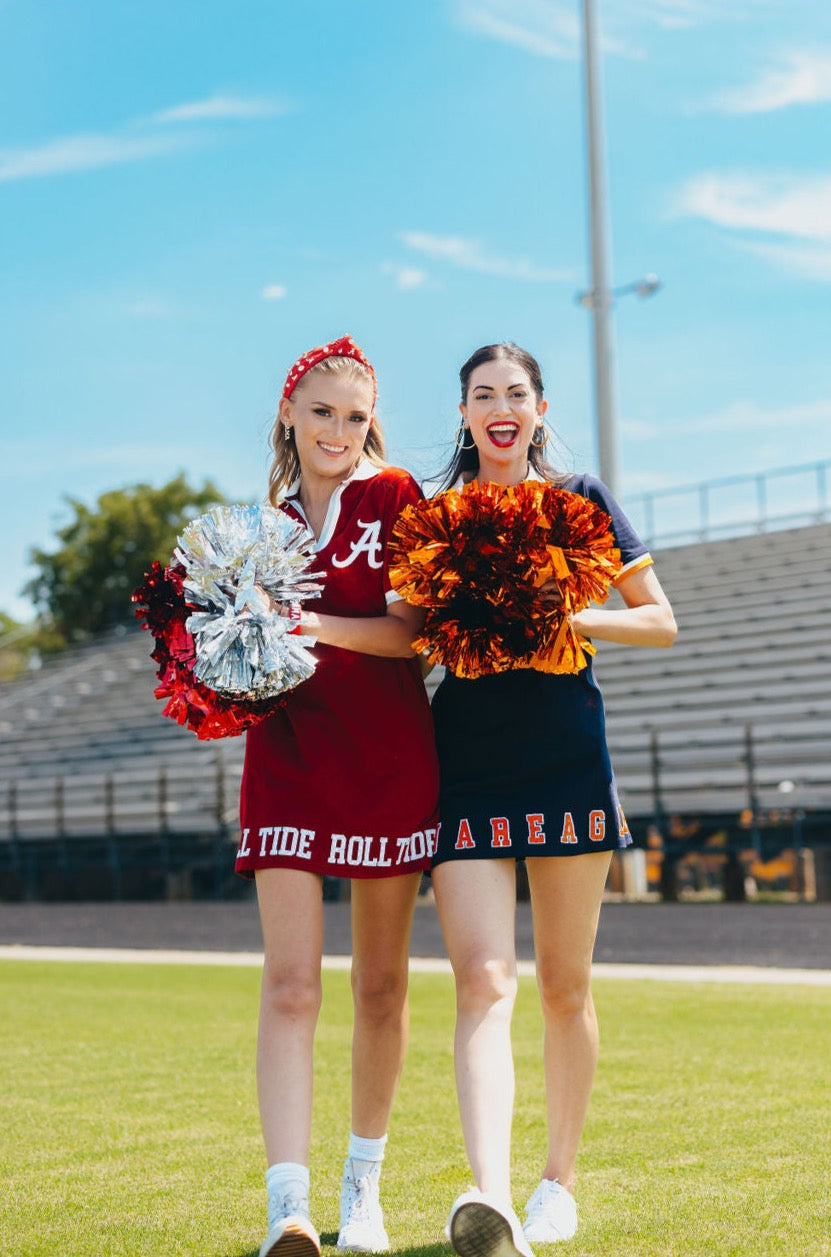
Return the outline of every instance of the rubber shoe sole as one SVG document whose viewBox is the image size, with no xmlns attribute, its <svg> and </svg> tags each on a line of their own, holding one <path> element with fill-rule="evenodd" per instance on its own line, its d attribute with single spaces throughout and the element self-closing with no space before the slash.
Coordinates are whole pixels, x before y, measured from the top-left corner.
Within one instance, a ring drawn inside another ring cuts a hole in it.
<svg viewBox="0 0 831 1257">
<path fill-rule="evenodd" d="M 321 1250 L 319 1236 L 309 1220 L 299 1215 L 289 1215 L 281 1220 L 270 1230 L 259 1251 L 259 1257 L 320 1257 Z"/>
<path fill-rule="evenodd" d="M 510 1220 L 496 1207 L 483 1201 L 471 1200 L 460 1204 L 452 1212 L 449 1227 L 449 1238 L 458 1257 L 515 1257 L 527 1247 L 518 1250 Z"/>
</svg>

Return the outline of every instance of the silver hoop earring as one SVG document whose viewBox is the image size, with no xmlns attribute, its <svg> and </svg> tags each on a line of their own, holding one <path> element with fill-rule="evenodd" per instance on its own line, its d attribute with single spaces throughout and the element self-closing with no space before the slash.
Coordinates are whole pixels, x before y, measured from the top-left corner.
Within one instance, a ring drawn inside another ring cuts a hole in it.
<svg viewBox="0 0 831 1257">
<path fill-rule="evenodd" d="M 470 450 L 475 448 L 475 441 L 471 440 L 469 445 L 464 443 L 465 439 L 465 432 L 469 433 L 470 429 L 465 426 L 463 422 L 461 422 L 454 438 L 455 447 L 461 451 Z"/>
<path fill-rule="evenodd" d="M 535 429 L 534 434 L 532 438 L 531 445 L 537 448 L 542 448 L 548 443 L 549 437 L 549 433 L 544 424 L 540 423 Z M 540 441 L 536 439 L 538 433 L 543 433 L 543 439 Z"/>
</svg>

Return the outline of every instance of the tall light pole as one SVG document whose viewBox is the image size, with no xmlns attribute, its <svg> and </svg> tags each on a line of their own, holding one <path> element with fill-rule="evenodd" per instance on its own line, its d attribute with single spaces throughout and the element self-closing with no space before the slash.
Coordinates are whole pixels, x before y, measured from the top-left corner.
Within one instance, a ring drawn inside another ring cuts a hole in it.
<svg viewBox="0 0 831 1257">
<path fill-rule="evenodd" d="M 583 51 L 589 202 L 591 289 L 577 295 L 578 303 L 591 308 L 593 315 L 593 337 L 596 427 L 600 477 L 618 498 L 621 494 L 620 454 L 615 404 L 613 364 L 614 356 L 612 312 L 615 297 L 630 293 L 643 297 L 651 296 L 661 287 L 657 275 L 649 274 L 640 280 L 613 289 L 610 282 L 609 218 L 605 174 L 604 136 L 600 70 L 594 0 L 582 0 L 583 32 Z"/>
<path fill-rule="evenodd" d="M 603 142 L 603 125 L 600 72 L 594 0 L 582 0 L 584 85 L 587 140 L 591 272 L 591 306 L 593 313 L 593 337 L 596 425 L 600 476 L 616 496 L 620 493 L 620 457 L 613 388 L 613 332 L 611 314 L 613 297 L 611 292 L 609 260 L 609 230 Z"/>
</svg>

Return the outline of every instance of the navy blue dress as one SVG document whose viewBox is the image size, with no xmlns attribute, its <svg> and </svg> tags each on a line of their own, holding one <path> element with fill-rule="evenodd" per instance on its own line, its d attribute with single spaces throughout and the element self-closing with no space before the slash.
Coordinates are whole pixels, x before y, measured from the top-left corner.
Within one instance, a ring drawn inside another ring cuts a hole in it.
<svg viewBox="0 0 831 1257">
<path fill-rule="evenodd" d="M 555 675 L 531 669 L 519 669 L 465 680 L 447 673 L 432 700 L 441 779 L 440 825 L 433 865 L 449 860 L 509 857 L 565 856 L 627 847 L 632 841 L 619 800 L 606 741 L 603 700 L 589 664 L 575 675 Z M 651 564 L 651 557 L 607 487 L 593 476 L 581 475 L 567 478 L 561 486 L 598 504 L 610 516 L 625 575 Z"/>
</svg>

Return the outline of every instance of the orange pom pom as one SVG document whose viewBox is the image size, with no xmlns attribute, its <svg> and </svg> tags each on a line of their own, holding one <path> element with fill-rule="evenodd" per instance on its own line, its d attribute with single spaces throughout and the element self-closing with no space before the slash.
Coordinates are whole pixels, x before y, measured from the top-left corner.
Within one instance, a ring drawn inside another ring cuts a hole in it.
<svg viewBox="0 0 831 1257">
<path fill-rule="evenodd" d="M 392 535 L 390 577 L 393 587 L 409 602 L 427 608 L 424 630 L 413 648 L 427 652 L 431 663 L 443 663 L 458 677 L 471 677 L 518 668 L 531 668 L 554 673 L 575 673 L 584 668 L 594 647 L 572 629 L 569 616 L 592 602 L 603 602 L 622 565 L 608 514 L 590 500 L 548 483 L 530 481 L 509 487 L 475 482 L 405 508 Z M 555 607 L 545 600 L 544 589 L 555 581 L 562 601 Z"/>
</svg>

